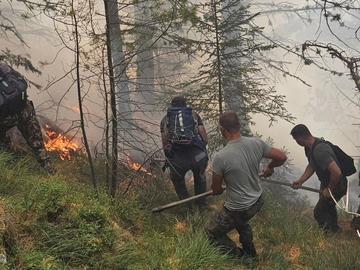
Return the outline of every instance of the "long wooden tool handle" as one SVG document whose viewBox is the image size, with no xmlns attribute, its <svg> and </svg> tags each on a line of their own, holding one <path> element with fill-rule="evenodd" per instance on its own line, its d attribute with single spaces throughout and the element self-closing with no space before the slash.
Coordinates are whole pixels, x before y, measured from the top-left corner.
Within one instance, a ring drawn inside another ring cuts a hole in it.
<svg viewBox="0 0 360 270">
<path fill-rule="evenodd" d="M 212 195 L 212 190 L 211 190 L 204 193 L 199 194 L 185 199 L 170 203 L 162 206 L 156 207 L 152 209 L 152 212 L 160 212 L 166 209 L 167 209 L 186 203 L 194 200 Z M 291 183 L 261 178 L 262 181 L 270 183 L 282 185 L 291 187 L 292 185 Z M 304 186 L 302 186 L 298 188 L 301 189 L 306 190 L 318 193 L 320 192 L 320 190 Z M 225 189 L 224 185 L 223 188 Z"/>
<path fill-rule="evenodd" d="M 267 179 L 261 178 L 262 181 L 265 182 L 276 184 L 292 187 L 292 184 L 290 183 L 274 180 Z M 305 186 L 300 186 L 299 189 L 301 189 L 314 192 L 319 193 L 320 193 L 320 190 L 313 188 L 312 188 Z"/>
<path fill-rule="evenodd" d="M 211 190 L 204 193 L 199 194 L 191 197 L 189 197 L 185 199 L 170 203 L 162 206 L 156 207 L 152 209 L 152 212 L 159 212 L 163 210 L 171 208 L 185 203 L 188 202 L 201 198 L 206 197 L 212 195 L 212 190 Z"/>
</svg>

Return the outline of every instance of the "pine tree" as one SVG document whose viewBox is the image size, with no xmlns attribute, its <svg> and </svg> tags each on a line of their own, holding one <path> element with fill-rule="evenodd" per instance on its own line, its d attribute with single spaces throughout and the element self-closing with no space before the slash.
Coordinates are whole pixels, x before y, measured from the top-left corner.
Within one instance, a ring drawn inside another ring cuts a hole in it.
<svg viewBox="0 0 360 270">
<path fill-rule="evenodd" d="M 249 23 L 258 14 L 250 14 L 247 6 L 243 5 L 243 1 L 235 0 L 212 0 L 193 5 L 196 9 L 196 14 L 200 14 L 195 23 L 189 27 L 189 34 L 185 36 L 177 36 L 177 42 L 183 46 L 191 57 L 196 58 L 198 62 L 192 61 L 195 74 L 186 82 L 179 86 L 185 89 L 193 104 L 198 110 L 203 112 L 208 120 L 212 121 L 218 118 L 218 114 L 226 110 L 234 110 L 239 114 L 241 121 L 243 134 L 251 134 L 249 126 L 252 115 L 258 113 L 266 115 L 270 122 L 280 118 L 290 121 L 294 118 L 285 109 L 285 97 L 276 93 L 275 88 L 267 85 L 267 78 L 261 70 L 258 59 L 264 57 L 264 53 L 275 46 L 259 41 L 259 34 L 262 29 Z"/>
</svg>

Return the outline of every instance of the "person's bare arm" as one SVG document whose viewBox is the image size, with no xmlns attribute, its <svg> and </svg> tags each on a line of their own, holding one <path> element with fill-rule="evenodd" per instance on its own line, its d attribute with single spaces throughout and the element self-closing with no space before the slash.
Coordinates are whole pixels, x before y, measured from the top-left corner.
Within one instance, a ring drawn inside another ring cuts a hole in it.
<svg viewBox="0 0 360 270">
<path fill-rule="evenodd" d="M 223 176 L 217 174 L 213 172 L 212 177 L 212 181 L 211 188 L 213 192 L 214 195 L 217 195 L 222 193 L 224 189 L 222 186 L 223 180 Z"/>
<path fill-rule="evenodd" d="M 341 178 L 342 174 L 341 170 L 334 160 L 329 165 L 327 169 L 328 169 L 330 175 L 329 176 L 329 184 L 327 188 L 328 189 L 324 189 L 323 194 L 325 197 L 329 198 L 331 197 L 329 191 L 334 191 L 334 190 L 336 186 L 339 182 Z"/>
<path fill-rule="evenodd" d="M 198 131 L 202 139 L 206 146 L 208 143 L 208 138 L 206 130 L 204 126 L 205 125 L 199 125 L 198 127 Z"/>
<path fill-rule="evenodd" d="M 301 187 L 304 182 L 305 182 L 313 175 L 315 171 L 311 165 L 309 164 L 308 164 L 304 172 L 300 178 L 294 182 L 293 181 L 292 187 L 295 189 L 297 189 Z"/>
<path fill-rule="evenodd" d="M 328 169 L 328 170 L 330 174 L 330 181 L 328 187 L 332 190 L 334 189 L 339 182 L 341 178 L 342 174 L 341 170 L 335 161 L 333 161 L 329 164 Z"/>
<path fill-rule="evenodd" d="M 271 159 L 271 161 L 267 166 L 261 175 L 262 176 L 267 177 L 272 175 L 275 167 L 278 167 L 284 164 L 287 159 L 287 157 L 284 152 L 279 149 L 275 148 L 272 147 L 268 154 L 267 154 L 263 157 Z"/>
</svg>

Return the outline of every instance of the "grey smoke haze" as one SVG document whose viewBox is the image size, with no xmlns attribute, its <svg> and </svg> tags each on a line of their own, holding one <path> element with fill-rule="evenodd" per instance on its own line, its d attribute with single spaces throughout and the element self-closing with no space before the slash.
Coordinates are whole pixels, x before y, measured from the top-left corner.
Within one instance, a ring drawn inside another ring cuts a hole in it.
<svg viewBox="0 0 360 270">
<path fill-rule="evenodd" d="M 354 156 L 358 164 L 359 126 L 353 125 L 359 123 L 359 97 L 356 92 L 354 82 L 346 75 L 339 77 L 318 69 L 315 65 L 305 66 L 300 59 L 278 50 L 276 56 L 281 60 L 291 62 L 290 71 L 305 80 L 311 87 L 305 85 L 293 79 L 288 78 L 279 78 L 277 85 L 278 91 L 287 97 L 288 102 L 287 109 L 296 117 L 295 124 L 302 123 L 306 124 L 315 136 L 322 137 L 340 146 L 349 154 Z M 316 40 L 326 43 L 338 44 L 344 47 L 330 32 L 325 24 L 324 19 L 320 17 L 319 12 L 310 12 L 308 17 L 311 21 L 306 22 L 294 13 L 272 13 L 258 17 L 258 23 L 265 26 L 264 30 L 267 35 L 288 44 L 301 44 L 308 40 Z M 261 116 L 255 116 L 255 130 L 262 134 L 274 138 L 276 146 L 284 146 L 289 151 L 292 162 L 300 171 L 296 170 L 299 175 L 307 164 L 303 149 L 294 142 L 289 134 L 293 125 L 282 121 L 277 122 L 269 129 L 269 123 Z M 332 24 L 335 33 L 339 35 L 343 40 L 353 48 L 360 50 L 360 44 L 354 37 L 354 32 L 360 20 L 349 15 L 343 18 L 346 24 L 354 28 L 349 29 Z M 353 175 L 350 179 L 351 185 L 351 196 L 354 205 L 358 202 L 357 195 L 359 191 L 357 175 Z M 338 60 L 328 61 L 331 67 L 345 74 L 349 73 L 345 66 Z M 288 1 L 288 3 L 303 7 L 312 1 Z M 317 179 L 313 177 L 308 185 L 315 187 L 319 186 Z M 310 200 L 314 201 L 314 194 L 308 193 Z M 355 51 L 345 47 L 351 54 Z M 281 1 L 271 1 L 275 3 L 284 3 Z M 307 17 L 303 12 L 303 19 Z"/>
<path fill-rule="evenodd" d="M 338 77 L 321 70 L 312 65 L 304 66 L 300 59 L 277 49 L 274 54 L 278 59 L 291 63 L 288 70 L 303 79 L 312 86 L 309 87 L 290 77 L 283 78 L 281 74 L 273 74 L 274 81 L 279 92 L 287 97 L 288 102 L 287 108 L 296 118 L 295 123 L 303 123 L 307 125 L 315 136 L 323 137 L 339 145 L 348 153 L 355 156 L 359 155 L 357 146 L 360 145 L 359 127 L 352 124 L 360 123 L 360 118 L 358 105 L 358 95 L 355 95 L 354 83 L 346 76 Z M 19 53 L 30 55 L 35 64 L 41 61 L 50 61 L 57 55 L 55 62 L 44 67 L 42 76 L 26 75 L 32 80 L 41 85 L 46 85 L 48 81 L 64 73 L 68 68 L 73 60 L 73 56 L 64 51 L 57 54 L 60 42 L 52 28 L 52 24 L 49 19 L 42 16 L 41 20 L 34 20 L 30 23 L 20 19 L 15 21 L 26 40 L 29 47 L 16 43 L 1 42 L 0 49 L 10 47 Z M 307 40 L 317 39 L 326 43 L 338 43 L 328 30 L 323 21 L 320 22 L 319 12 L 311 12 L 310 16 L 311 22 L 306 23 L 298 16 L 293 13 L 271 13 L 258 16 L 256 20 L 257 24 L 265 27 L 264 30 L 267 35 L 289 44 L 300 44 Z M 290 152 L 290 156 L 298 174 L 301 173 L 306 164 L 306 159 L 302 149 L 292 139 L 289 134 L 293 125 L 280 120 L 270 127 L 268 120 L 261 116 L 255 115 L 254 120 L 256 124 L 252 128 L 265 137 L 272 137 L 275 141 L 275 146 L 284 147 Z M 42 104 L 51 97 L 55 102 L 59 100 L 70 84 L 64 81 L 51 87 L 48 93 L 41 92 L 33 87 L 30 90 L 30 95 L 40 111 L 47 108 L 45 115 L 55 117 L 54 105 Z M 74 109 L 77 105 L 77 99 L 74 91 L 63 100 L 66 107 L 59 110 L 58 119 L 78 120 L 78 116 Z M 102 99 L 98 93 L 92 90 L 89 94 L 93 102 L 87 102 L 87 110 L 91 112 L 102 113 L 100 104 Z M 353 30 L 334 26 L 335 31 L 350 44 L 360 50 L 357 40 L 353 38 Z M 91 141 L 96 142 L 101 138 L 103 132 L 100 121 L 99 128 L 90 124 L 89 128 Z M 7 7 L 7 3 L 0 2 L 2 12 L 8 14 L 15 19 L 13 11 Z M 334 69 L 348 73 L 345 67 L 338 61 L 330 62 Z M 306 5 L 309 1 L 301 0 L 293 0 L 288 3 L 300 6 Z M 344 18 L 347 24 L 353 25 L 359 20 L 348 16 Z M 318 183 L 315 178 L 308 185 L 317 187 Z M 359 191 L 352 187 L 352 192 L 354 199 Z M 283 1 L 273 1 L 268 3 L 279 3 Z M 97 121 L 96 116 L 88 116 Z M 260 10 L 255 5 L 254 10 Z M 47 110 L 51 106 L 53 110 Z M 257 1 L 249 1 L 253 3 Z"/>
</svg>

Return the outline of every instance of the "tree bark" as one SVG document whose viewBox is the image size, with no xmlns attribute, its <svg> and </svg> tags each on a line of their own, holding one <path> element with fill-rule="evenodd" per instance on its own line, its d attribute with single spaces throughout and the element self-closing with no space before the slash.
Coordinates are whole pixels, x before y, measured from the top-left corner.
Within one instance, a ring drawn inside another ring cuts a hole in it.
<svg viewBox="0 0 360 270">
<path fill-rule="evenodd" d="M 219 113 L 220 115 L 223 111 L 223 99 L 222 80 L 222 73 L 221 66 L 222 62 L 220 53 L 221 53 L 220 41 L 219 34 L 218 20 L 217 3 L 213 0 L 212 0 L 212 4 L 214 20 L 215 31 L 216 51 L 217 67 L 218 87 L 218 101 Z"/>
<path fill-rule="evenodd" d="M 116 95 L 118 115 L 117 117 L 118 123 L 118 133 L 120 145 L 123 151 L 127 149 L 126 143 L 132 139 L 132 130 L 133 128 L 131 124 L 132 120 L 131 98 L 130 97 L 129 80 L 126 73 L 127 68 L 127 64 L 123 47 L 123 35 L 121 31 L 119 14 L 118 10 L 119 10 L 118 4 L 116 0 L 107 0 L 108 9 L 107 14 L 109 36 L 109 40 L 112 60 L 114 77 L 114 82 Z"/>
<path fill-rule="evenodd" d="M 81 93 L 80 62 L 80 46 L 79 41 L 78 24 L 75 10 L 74 9 L 73 0 L 72 2 L 72 14 L 74 26 L 75 34 L 75 54 L 76 62 L 76 79 L 78 99 L 78 103 L 80 114 L 80 124 L 82 132 L 83 140 L 87 155 L 91 173 L 92 182 L 95 189 L 97 189 L 97 184 L 93 163 L 92 157 L 87 137 L 87 135 L 85 127 L 85 122 L 83 108 L 82 100 L 83 98 Z"/>
<path fill-rule="evenodd" d="M 116 93 L 114 75 L 114 71 L 112 55 L 111 42 L 111 36 L 110 31 L 111 25 L 110 14 L 115 11 L 112 10 L 114 1 L 112 0 L 104 0 L 105 11 L 106 23 L 106 35 L 107 57 L 109 71 L 110 89 L 110 104 L 112 115 L 111 119 L 112 127 L 112 158 L 111 177 L 110 196 L 115 197 L 117 186 L 117 178 L 118 156 L 118 137 L 117 122 Z"/>
<path fill-rule="evenodd" d="M 231 110 L 237 113 L 240 121 L 241 127 L 241 133 L 244 135 L 250 135 L 252 134 L 247 114 L 244 109 L 246 105 L 242 94 L 245 89 L 243 88 L 245 87 L 241 72 L 237 74 L 231 75 L 233 70 L 241 71 L 238 67 L 240 67 L 244 64 L 241 57 L 236 57 L 232 58 L 228 57 L 228 59 L 224 59 L 223 64 L 224 82 L 223 87 L 224 97 L 224 101 L 226 110 Z M 222 17 L 223 21 L 231 20 L 230 18 L 236 9 L 238 15 L 240 9 L 244 8 L 245 2 L 247 1 L 243 1 L 237 0 L 235 3 L 234 0 L 225 0 L 222 7 Z M 235 29 L 232 31 L 228 31 L 224 33 L 224 37 L 226 41 L 237 39 L 241 41 L 241 37 L 242 35 L 241 31 L 237 31 Z M 240 44 L 239 47 L 229 48 L 225 48 L 224 51 L 225 55 L 230 55 L 241 48 L 242 44 Z M 246 18 L 238 18 L 238 21 L 242 21 Z M 233 68 L 236 66 L 238 68 Z"/>
<path fill-rule="evenodd" d="M 144 105 L 143 111 L 148 112 L 152 112 L 153 110 L 154 103 L 156 99 L 154 82 L 155 72 L 153 44 L 153 32 L 149 24 L 151 17 L 151 1 L 140 1 L 134 6 L 135 10 L 135 16 L 136 24 L 138 25 L 137 30 L 137 39 L 136 37 L 137 51 L 136 61 L 137 69 L 137 81 L 136 88 L 137 96 L 141 96 L 141 101 Z"/>
</svg>

